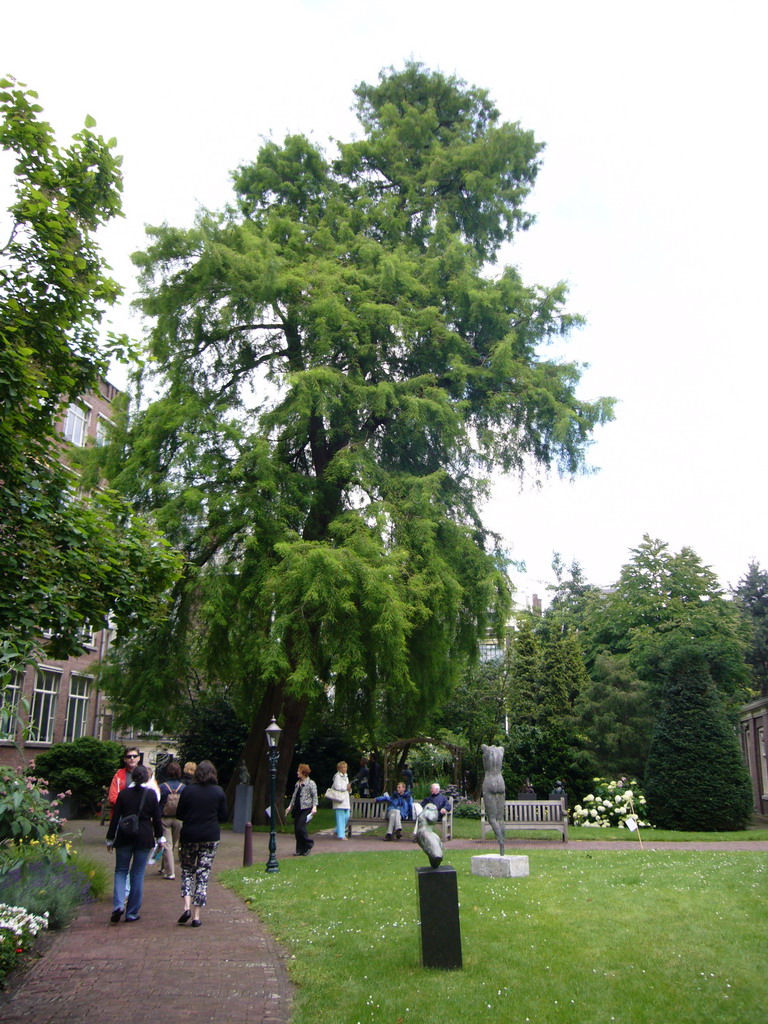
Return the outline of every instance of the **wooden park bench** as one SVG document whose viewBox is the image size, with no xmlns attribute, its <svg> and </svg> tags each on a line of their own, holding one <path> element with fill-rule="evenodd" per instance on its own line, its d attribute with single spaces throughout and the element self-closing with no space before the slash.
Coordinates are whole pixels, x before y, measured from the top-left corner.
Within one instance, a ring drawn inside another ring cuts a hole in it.
<svg viewBox="0 0 768 1024">
<path fill-rule="evenodd" d="M 504 830 L 556 830 L 561 832 L 564 843 L 568 838 L 568 814 L 565 800 L 532 800 L 506 800 L 504 806 Z M 485 840 L 487 831 L 493 834 L 491 826 L 487 820 L 484 806 L 481 800 L 481 839 Z"/>
<path fill-rule="evenodd" d="M 377 801 L 372 798 L 364 798 L 352 796 L 350 800 L 350 815 L 347 822 L 347 836 L 352 837 L 352 825 L 369 825 L 378 826 L 387 824 L 387 812 L 389 805 L 384 801 Z M 453 816 L 453 802 L 451 798 L 448 813 L 441 817 L 441 821 L 432 826 L 441 828 L 443 843 L 452 840 Z M 416 822 L 408 821 L 403 824 L 413 826 Z"/>
</svg>

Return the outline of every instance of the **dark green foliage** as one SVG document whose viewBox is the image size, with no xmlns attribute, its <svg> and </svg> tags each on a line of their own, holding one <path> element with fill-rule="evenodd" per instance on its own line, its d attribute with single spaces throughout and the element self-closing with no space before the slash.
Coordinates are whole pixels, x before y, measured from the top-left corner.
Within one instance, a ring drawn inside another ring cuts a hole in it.
<svg viewBox="0 0 768 1024">
<path fill-rule="evenodd" d="M 295 748 L 288 775 L 287 793 L 292 792 L 295 783 L 298 764 L 303 763 L 309 764 L 320 795 L 330 786 L 339 761 L 345 760 L 348 765 L 348 774 L 351 780 L 358 770 L 361 755 L 352 744 L 350 736 L 326 721 L 323 727 L 306 731 L 306 738 L 302 738 Z"/>
<path fill-rule="evenodd" d="M 546 797 L 559 779 L 568 790 L 575 791 L 582 775 L 574 767 L 576 755 L 573 719 L 574 703 L 588 681 L 579 644 L 575 636 L 562 625 L 555 622 L 539 622 L 526 617 L 521 620 L 510 645 L 510 722 L 503 769 L 508 791 L 515 797 L 526 779 L 530 779 L 538 794 Z"/>
<path fill-rule="evenodd" d="M 753 686 L 763 696 L 768 696 L 768 573 L 756 562 L 751 562 L 745 575 L 739 582 L 734 592 L 736 602 L 750 627 L 746 659 L 752 673 Z"/>
<path fill-rule="evenodd" d="M 440 711 L 434 722 L 434 734 L 466 749 L 462 763 L 466 788 L 471 793 L 479 793 L 483 771 L 481 744 L 503 744 L 509 700 L 509 682 L 506 658 L 495 662 L 486 662 L 470 667 L 446 701 L 441 704 Z"/>
<path fill-rule="evenodd" d="M 737 831 L 747 826 L 752 814 L 751 782 L 742 758 L 737 739 L 710 675 L 708 660 L 694 639 L 673 635 L 665 640 L 658 667 L 664 678 L 659 708 L 645 772 L 645 788 L 648 816 L 655 827 L 691 831 Z"/>
<path fill-rule="evenodd" d="M 640 679 L 632 668 L 626 655 L 613 655 L 606 653 L 596 657 L 591 676 L 575 705 L 579 746 L 592 755 L 593 760 L 585 764 L 586 776 L 584 783 L 589 790 L 589 780 L 597 774 L 614 778 L 624 775 L 643 778 L 653 722 L 648 685 Z"/>
<path fill-rule="evenodd" d="M 658 692 L 657 645 L 663 642 L 666 634 L 679 630 L 695 638 L 701 651 L 705 652 L 711 677 L 732 709 L 742 702 L 749 676 L 744 659 L 747 634 L 736 607 L 725 596 L 714 574 L 689 547 L 672 554 L 666 543 L 645 535 L 630 561 L 623 567 L 618 584 L 609 594 L 591 597 L 588 622 L 589 642 L 594 652 L 627 653 L 633 668 L 651 687 L 651 696 Z"/>
<path fill-rule="evenodd" d="M 539 797 L 545 798 L 554 787 L 556 780 L 562 780 L 567 791 L 574 791 L 570 769 L 573 755 L 565 725 L 553 721 L 546 727 L 524 722 L 518 723 L 513 721 L 510 725 L 502 768 L 509 800 L 516 797 L 528 778 Z"/>
<path fill-rule="evenodd" d="M 227 696 L 213 688 L 200 694 L 197 700 L 190 704 L 184 717 L 184 726 L 178 733 L 178 760 L 183 765 L 187 761 L 198 763 L 206 758 L 216 766 L 220 786 L 227 787 L 240 759 L 248 728 L 238 717 Z"/>
<path fill-rule="evenodd" d="M 480 806 L 476 803 L 469 801 L 463 801 L 454 805 L 454 817 L 476 820 L 480 820 L 481 816 Z"/>
<path fill-rule="evenodd" d="M 622 571 L 616 587 L 602 593 L 575 576 L 569 584 L 559 583 L 556 608 L 544 618 L 575 626 L 591 680 L 576 702 L 575 738 L 579 751 L 573 761 L 588 787 L 590 777 L 631 775 L 642 778 L 665 675 L 667 644 L 686 637 L 694 641 L 729 715 L 733 715 L 747 695 L 748 670 L 744 658 L 749 633 L 734 602 L 726 600 L 714 574 L 689 547 L 673 554 L 665 542 L 645 536 Z"/>
<path fill-rule="evenodd" d="M 90 737 L 82 737 L 74 741 L 55 744 L 48 749 L 40 751 L 35 758 L 35 773 L 47 780 L 51 790 L 56 793 L 71 790 L 81 817 L 94 812 L 102 798 L 103 787 L 108 786 L 115 772 L 122 764 L 121 757 L 123 748 L 118 742 L 103 741 Z"/>
</svg>

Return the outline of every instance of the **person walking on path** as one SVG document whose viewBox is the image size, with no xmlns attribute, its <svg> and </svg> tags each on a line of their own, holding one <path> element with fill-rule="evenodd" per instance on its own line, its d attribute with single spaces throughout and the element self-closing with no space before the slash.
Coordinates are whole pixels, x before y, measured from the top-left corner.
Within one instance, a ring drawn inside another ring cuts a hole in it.
<svg viewBox="0 0 768 1024">
<path fill-rule="evenodd" d="M 306 764 L 299 764 L 297 772 L 298 780 L 295 786 L 288 808 L 288 813 L 292 813 L 294 818 L 294 831 L 296 843 L 296 856 L 309 856 L 315 841 L 310 838 L 307 827 L 308 822 L 317 811 L 318 797 L 316 785 L 309 777 L 311 772 L 310 766 Z"/>
<path fill-rule="evenodd" d="M 118 794 L 106 838 L 107 847 L 115 852 L 112 923 L 118 923 L 125 910 L 125 922 L 139 921 L 143 895 L 144 875 L 149 856 L 156 843 L 165 844 L 159 805 L 155 791 L 148 786 L 149 773 L 146 767 L 139 765 L 132 770 L 130 785 Z M 127 827 L 132 816 L 136 816 L 135 830 Z M 126 895 L 126 882 L 130 872 L 130 892 Z"/>
<path fill-rule="evenodd" d="M 175 879 L 175 857 L 178 853 L 178 848 L 181 829 L 181 822 L 177 816 L 178 801 L 185 784 L 181 782 L 181 768 L 177 762 L 172 761 L 165 768 L 167 779 L 160 785 L 160 806 L 165 838 L 166 842 L 163 848 L 162 862 L 158 873 L 169 879 Z"/>
<path fill-rule="evenodd" d="M 347 772 L 348 767 L 346 761 L 340 761 L 337 765 L 337 770 L 334 776 L 331 788 L 333 793 L 332 801 L 335 812 L 336 824 L 336 833 L 339 840 L 347 840 L 346 829 L 350 811 L 350 798 L 351 786 Z"/>
<path fill-rule="evenodd" d="M 110 783 L 107 799 L 111 815 L 114 810 L 115 804 L 119 793 L 123 790 L 127 788 L 130 783 L 130 775 L 134 768 L 139 765 L 141 756 L 137 747 L 129 746 L 125 748 L 123 755 L 123 766 L 116 771 Z"/>
<path fill-rule="evenodd" d="M 210 761 L 204 759 L 196 767 L 193 783 L 184 787 L 179 798 L 176 817 L 182 822 L 179 845 L 182 876 L 181 893 L 184 903 L 184 910 L 177 923 L 184 925 L 191 917 L 192 928 L 201 926 L 200 910 L 206 904 L 208 880 L 221 835 L 220 826 L 228 817 L 226 797 L 223 790 L 218 784 L 216 769 Z"/>
</svg>

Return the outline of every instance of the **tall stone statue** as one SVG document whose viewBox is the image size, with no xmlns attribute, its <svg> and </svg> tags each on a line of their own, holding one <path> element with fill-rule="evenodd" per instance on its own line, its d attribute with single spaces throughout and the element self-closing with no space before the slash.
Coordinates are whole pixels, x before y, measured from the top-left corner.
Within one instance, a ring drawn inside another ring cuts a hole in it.
<svg viewBox="0 0 768 1024">
<path fill-rule="evenodd" d="M 498 746 L 490 746 L 483 744 L 481 748 L 484 765 L 483 798 L 486 816 L 498 840 L 500 856 L 504 856 L 505 848 L 504 815 L 505 791 L 505 784 L 501 770 L 504 753 L 504 747 Z"/>
<path fill-rule="evenodd" d="M 418 817 L 418 830 L 416 834 L 416 841 L 429 858 L 430 866 L 434 869 L 441 864 L 444 854 L 444 849 L 440 837 L 429 827 L 438 820 L 438 813 L 434 805 L 428 804 Z"/>
</svg>

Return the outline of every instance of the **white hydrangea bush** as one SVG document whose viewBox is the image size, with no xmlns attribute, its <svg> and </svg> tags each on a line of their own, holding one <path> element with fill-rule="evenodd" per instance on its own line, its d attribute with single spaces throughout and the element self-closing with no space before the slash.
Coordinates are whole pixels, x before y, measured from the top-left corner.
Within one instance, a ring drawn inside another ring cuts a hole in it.
<svg viewBox="0 0 768 1024">
<path fill-rule="evenodd" d="M 581 803 L 574 806 L 572 810 L 572 822 L 574 826 L 605 828 L 610 827 L 627 828 L 627 822 L 632 818 L 638 827 L 651 827 L 650 822 L 644 817 L 646 800 L 635 779 L 630 781 L 624 778 L 610 781 L 602 778 L 595 778 L 593 792 L 586 795 Z"/>
<path fill-rule="evenodd" d="M 45 916 L 40 916 L 29 913 L 24 907 L 14 907 L 0 902 L 0 929 L 6 929 L 16 937 L 22 937 L 26 934 L 36 936 L 38 932 L 48 927 L 47 912 Z"/>
<path fill-rule="evenodd" d="M 25 908 L 0 903 L 0 987 L 3 987 L 3 980 L 14 967 L 27 950 L 31 948 L 39 932 L 48 927 L 47 912 L 43 917 L 32 914 Z"/>
</svg>

